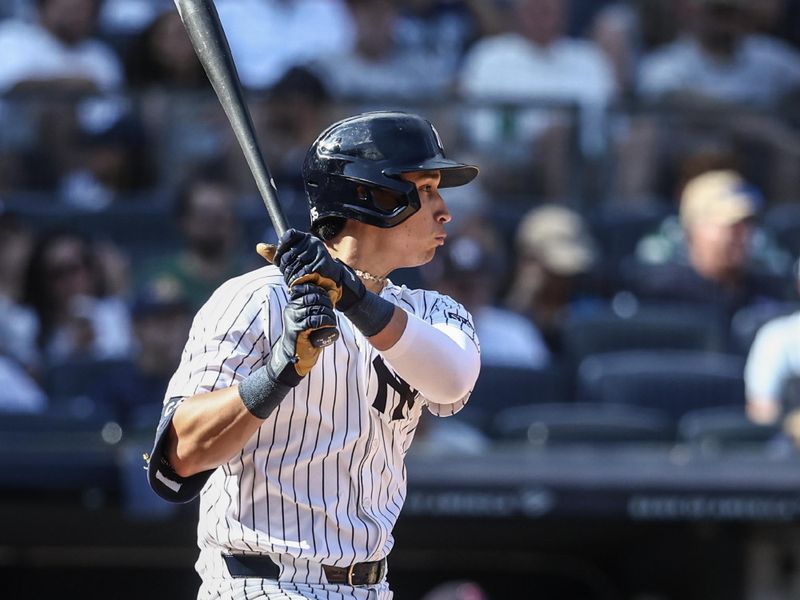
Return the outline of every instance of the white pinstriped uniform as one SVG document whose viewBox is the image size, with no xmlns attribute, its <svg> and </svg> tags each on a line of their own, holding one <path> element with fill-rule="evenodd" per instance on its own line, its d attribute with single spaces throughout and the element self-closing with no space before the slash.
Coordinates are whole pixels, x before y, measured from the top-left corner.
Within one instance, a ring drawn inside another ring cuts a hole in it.
<svg viewBox="0 0 800 600">
<path fill-rule="evenodd" d="M 447 416 L 461 410 L 469 396 L 450 406 L 429 403 L 397 377 L 361 333 L 337 311 L 340 339 L 325 349 L 311 372 L 293 389 L 235 457 L 215 471 L 201 492 L 198 543 L 201 551 L 196 567 L 203 580 L 199 598 L 263 598 L 270 589 L 279 598 L 392 598 L 387 584 L 355 588 L 326 584 L 318 564 L 342 566 L 385 558 L 393 546 L 392 531 L 406 496 L 405 457 L 425 404 L 432 413 Z M 180 365 L 167 388 L 166 399 L 188 396 L 230 386 L 261 367 L 282 330 L 281 312 L 287 301 L 287 290 L 277 267 L 267 266 L 224 283 L 196 315 Z M 388 283 L 380 295 L 430 323 L 455 327 L 467 333 L 478 348 L 470 313 L 449 297 L 430 291 L 409 289 Z M 280 591 L 274 582 L 257 579 L 230 579 L 219 553 L 267 553 L 281 565 Z"/>
</svg>

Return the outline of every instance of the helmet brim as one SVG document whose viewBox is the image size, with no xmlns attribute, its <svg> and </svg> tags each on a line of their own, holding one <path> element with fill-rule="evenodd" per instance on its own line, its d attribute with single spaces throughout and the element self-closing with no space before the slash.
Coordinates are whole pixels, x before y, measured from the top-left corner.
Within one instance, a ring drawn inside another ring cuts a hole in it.
<svg viewBox="0 0 800 600">
<path fill-rule="evenodd" d="M 441 178 L 438 188 L 444 188 L 457 187 L 465 185 L 475 179 L 479 172 L 478 166 L 461 163 L 444 158 L 430 158 L 418 164 L 391 168 L 384 170 L 384 174 L 388 176 L 397 176 L 403 173 L 437 170 L 441 171 Z"/>
</svg>

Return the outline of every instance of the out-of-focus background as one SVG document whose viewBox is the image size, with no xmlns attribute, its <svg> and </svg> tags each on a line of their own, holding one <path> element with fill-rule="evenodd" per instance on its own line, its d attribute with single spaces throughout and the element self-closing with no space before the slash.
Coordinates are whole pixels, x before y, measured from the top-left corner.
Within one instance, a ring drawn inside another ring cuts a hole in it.
<svg viewBox="0 0 800 600">
<path fill-rule="evenodd" d="M 299 169 L 305 150 L 324 126 L 348 114 L 375 108 L 420 112 L 438 127 L 449 156 L 481 165 L 475 185 L 443 192 L 454 216 L 447 244 L 430 265 L 393 274 L 395 282 L 438 289 L 459 299 L 472 312 L 482 344 L 482 372 L 468 408 L 454 418 L 422 421 L 408 460 L 409 490 L 390 563 L 392 585 L 402 600 L 482 600 L 514 597 L 553 600 L 780 600 L 800 597 L 800 464 L 795 438 L 800 437 L 800 269 L 800 1 L 787 0 L 218 0 L 218 7 L 289 222 L 299 228 L 308 225 Z M 71 592 L 83 598 L 194 598 L 195 505 L 172 506 L 159 501 L 146 486 L 141 454 L 149 449 L 167 380 L 175 367 L 193 314 L 221 281 L 262 264 L 253 245 L 275 237 L 232 133 L 170 3 L 162 0 L 3 0 L 0 7 L 0 572 L 4 598 L 46 598 Z"/>
</svg>

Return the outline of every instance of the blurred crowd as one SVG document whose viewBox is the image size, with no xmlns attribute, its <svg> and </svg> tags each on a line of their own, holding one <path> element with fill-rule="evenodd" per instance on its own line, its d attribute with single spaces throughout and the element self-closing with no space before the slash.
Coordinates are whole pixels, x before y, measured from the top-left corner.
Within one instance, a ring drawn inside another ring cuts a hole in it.
<svg viewBox="0 0 800 600">
<path fill-rule="evenodd" d="M 482 166 L 476 185 L 444 195 L 455 217 L 446 246 L 430 265 L 392 277 L 398 282 L 435 288 L 463 302 L 475 317 L 485 370 L 556 371 L 567 379 L 558 401 L 575 401 L 586 360 L 607 350 L 661 350 L 697 350 L 738 360 L 743 399 L 737 406 L 755 425 L 774 426 L 791 414 L 793 382 L 800 374 L 800 294 L 800 0 L 216 0 L 282 203 L 292 225 L 303 228 L 307 218 L 299 169 L 305 150 L 326 124 L 355 111 L 388 108 L 418 111 L 437 125 L 450 155 Z M 125 426 L 151 428 L 195 311 L 223 280 L 261 265 L 253 246 L 275 237 L 238 146 L 172 5 L 168 0 L 10 0 L 0 6 L 0 351 L 0 410 L 23 412 L 67 411 L 76 394 Z M 437 440 L 432 424 L 420 430 Z"/>
</svg>

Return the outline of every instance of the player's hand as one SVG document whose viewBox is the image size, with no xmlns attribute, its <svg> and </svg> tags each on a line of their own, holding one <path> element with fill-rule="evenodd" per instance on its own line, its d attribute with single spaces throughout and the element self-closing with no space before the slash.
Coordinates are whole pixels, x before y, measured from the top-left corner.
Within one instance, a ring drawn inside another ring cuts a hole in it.
<svg viewBox="0 0 800 600">
<path fill-rule="evenodd" d="M 283 310 L 283 333 L 273 347 L 268 365 L 268 369 L 273 377 L 287 385 L 296 386 L 300 381 L 314 366 L 322 350 L 312 345 L 309 338 L 312 331 L 326 327 L 336 327 L 336 320 L 332 302 L 326 290 L 319 286 L 307 282 L 292 286 L 289 291 L 290 300 Z"/>
<path fill-rule="evenodd" d="M 289 228 L 281 237 L 272 262 L 279 267 L 287 283 L 292 286 L 308 282 L 318 285 L 328 290 L 335 289 L 339 297 L 333 299 L 337 309 L 346 312 L 363 299 L 367 289 L 351 268 L 344 263 L 332 257 L 322 241 L 310 234 Z"/>
</svg>

